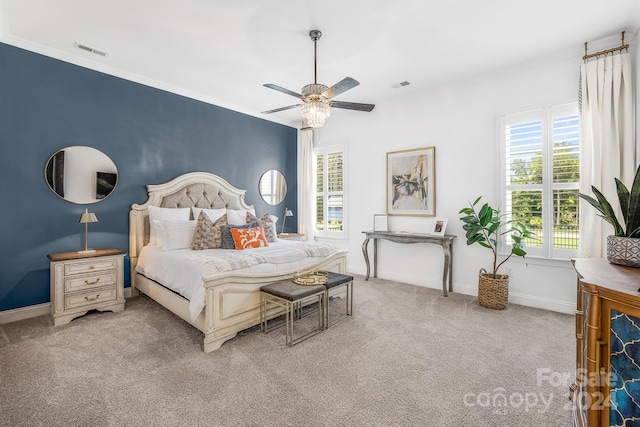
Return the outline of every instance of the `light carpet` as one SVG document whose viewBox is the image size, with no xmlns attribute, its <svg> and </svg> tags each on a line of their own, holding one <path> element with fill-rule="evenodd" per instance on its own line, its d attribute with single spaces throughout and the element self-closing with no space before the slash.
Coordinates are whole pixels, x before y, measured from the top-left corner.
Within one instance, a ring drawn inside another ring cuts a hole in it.
<svg viewBox="0 0 640 427">
<path fill-rule="evenodd" d="M 209 355 L 202 352 L 202 333 L 144 296 L 129 299 L 123 313 L 92 312 L 64 326 L 54 327 L 47 315 L 0 326 L 0 426 L 439 426 L 568 426 L 572 422 L 567 390 L 573 378 L 575 342 L 573 316 L 510 304 L 503 312 L 480 307 L 475 298 L 454 293 L 445 299 L 441 291 L 379 279 L 364 280 L 356 275 L 354 286 L 354 316 L 291 348 L 285 346 L 284 329 L 261 335 L 258 326 L 243 332 Z M 301 322 L 316 320 L 311 315 Z M 340 300 L 332 300 L 332 305 L 344 303 Z"/>
</svg>

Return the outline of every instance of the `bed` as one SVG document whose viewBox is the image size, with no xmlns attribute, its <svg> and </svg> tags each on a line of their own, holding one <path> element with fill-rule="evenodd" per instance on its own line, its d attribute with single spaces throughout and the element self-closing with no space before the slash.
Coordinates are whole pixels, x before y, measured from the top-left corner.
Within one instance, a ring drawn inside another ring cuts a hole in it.
<svg viewBox="0 0 640 427">
<path fill-rule="evenodd" d="M 206 353 L 216 350 L 226 341 L 236 336 L 238 332 L 260 323 L 260 286 L 291 277 L 295 272 L 300 270 L 300 264 L 289 263 L 272 270 L 266 267 L 206 273 L 201 279 L 205 307 L 194 317 L 191 301 L 170 289 L 138 272 L 137 268 L 143 248 L 149 243 L 150 235 L 149 206 L 154 206 L 166 208 L 242 209 L 247 210 L 254 208 L 244 201 L 246 191 L 236 188 L 219 176 L 204 172 L 192 172 L 177 177 L 167 183 L 147 186 L 148 200 L 142 204 L 132 204 L 130 212 L 130 242 L 131 284 L 133 296 L 143 293 L 204 333 L 203 349 Z M 330 253 L 309 258 L 303 263 L 304 269 L 321 269 L 342 273 L 346 271 L 347 250 L 334 250 Z M 283 313 L 282 309 L 274 306 L 269 308 L 267 315 L 271 318 Z"/>
</svg>

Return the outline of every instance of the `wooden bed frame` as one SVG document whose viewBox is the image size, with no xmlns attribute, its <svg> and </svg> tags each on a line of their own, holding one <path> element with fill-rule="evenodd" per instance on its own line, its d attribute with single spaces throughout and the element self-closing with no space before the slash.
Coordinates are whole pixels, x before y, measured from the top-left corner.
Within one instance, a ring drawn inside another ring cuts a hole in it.
<svg viewBox="0 0 640 427">
<path fill-rule="evenodd" d="M 149 240 L 149 225 L 148 206 L 178 208 L 191 207 L 210 208 L 251 209 L 244 201 L 245 190 L 238 189 L 216 175 L 204 172 L 192 172 L 177 177 L 167 183 L 147 186 L 149 198 L 143 205 L 133 204 L 130 211 L 130 259 L 132 296 L 142 292 L 166 308 L 204 333 L 204 353 L 216 350 L 226 341 L 232 338 L 240 331 L 260 323 L 260 287 L 266 284 L 292 277 L 296 269 L 274 273 L 241 273 L 227 272 L 203 278 L 205 290 L 205 308 L 196 320 L 192 321 L 189 314 L 189 301 L 161 285 L 135 272 L 140 251 Z M 345 273 L 347 250 L 339 250 L 308 267 Z M 274 317 L 283 313 L 283 309 L 275 306 L 269 309 L 268 318 Z"/>
</svg>

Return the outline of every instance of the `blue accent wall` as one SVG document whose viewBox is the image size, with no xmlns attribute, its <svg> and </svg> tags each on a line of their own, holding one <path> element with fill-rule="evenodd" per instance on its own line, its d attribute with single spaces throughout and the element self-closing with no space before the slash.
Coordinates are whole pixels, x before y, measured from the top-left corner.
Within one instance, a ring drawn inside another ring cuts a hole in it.
<svg viewBox="0 0 640 427">
<path fill-rule="evenodd" d="M 281 217 L 285 207 L 297 207 L 297 130 L 292 128 L 90 70 L 0 43 L 0 204 L 1 243 L 0 248 L 0 311 L 49 302 L 49 264 L 46 254 L 79 250 L 83 244 L 84 228 L 77 222 L 85 207 L 97 214 L 100 222 L 89 226 L 90 246 L 96 248 L 112 247 L 128 250 L 128 214 L 131 204 L 146 202 L 146 184 L 162 183 L 186 172 L 205 171 L 217 174 L 235 186 L 247 190 L 245 201 L 255 205 L 258 216 L 268 212 Z M 119 180 L 115 191 L 106 199 L 96 204 L 76 205 L 63 200 L 50 191 L 44 179 L 44 167 L 49 157 L 58 150 L 70 145 L 84 145 L 97 148 L 109 156 L 118 168 Z M 280 170 L 287 180 L 288 192 L 284 202 L 276 206 L 267 205 L 259 196 L 258 183 L 263 172 L 270 169 Z M 297 217 L 287 219 L 287 231 L 297 230 Z M 127 286 L 130 278 L 125 274 Z"/>
</svg>

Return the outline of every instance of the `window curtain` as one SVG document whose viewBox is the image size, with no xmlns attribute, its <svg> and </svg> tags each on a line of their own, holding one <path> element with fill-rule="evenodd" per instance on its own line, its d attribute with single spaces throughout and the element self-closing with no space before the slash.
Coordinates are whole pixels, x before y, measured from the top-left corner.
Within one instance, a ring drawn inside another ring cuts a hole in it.
<svg viewBox="0 0 640 427">
<path fill-rule="evenodd" d="M 597 58 L 582 65 L 580 76 L 581 161 L 580 172 L 580 193 L 592 195 L 591 185 L 597 187 L 619 212 L 619 204 L 614 179 L 618 178 L 629 187 L 635 174 L 635 122 L 632 85 L 631 57 L 629 53 L 625 52 Z M 589 204 L 581 199 L 579 224 L 580 232 L 580 257 L 606 257 L 606 237 L 614 232 L 612 227 L 601 218 Z M 622 217 L 618 211 L 618 219 L 622 221 Z"/>
<path fill-rule="evenodd" d="M 274 184 L 275 200 L 277 201 L 284 200 L 287 190 L 286 184 L 286 180 L 280 175 L 273 172 L 272 181 Z"/>
<path fill-rule="evenodd" d="M 298 227 L 299 232 L 305 236 L 304 240 L 314 240 L 314 208 L 315 204 L 313 199 L 314 195 L 314 191 L 313 184 L 314 180 L 313 171 L 313 129 L 300 130 L 299 137 L 298 162 Z"/>
</svg>

